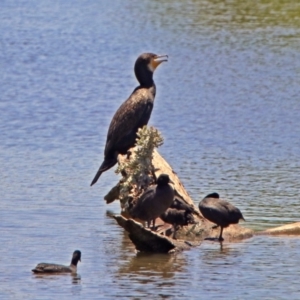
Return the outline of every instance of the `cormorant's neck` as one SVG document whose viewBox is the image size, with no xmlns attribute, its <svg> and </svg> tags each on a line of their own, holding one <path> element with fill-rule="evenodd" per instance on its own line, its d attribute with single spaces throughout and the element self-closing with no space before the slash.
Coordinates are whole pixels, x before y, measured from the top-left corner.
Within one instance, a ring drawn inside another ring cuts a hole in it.
<svg viewBox="0 0 300 300">
<path fill-rule="evenodd" d="M 72 258 L 71 265 L 77 266 L 78 262 L 78 258 Z"/>
<path fill-rule="evenodd" d="M 140 84 L 140 86 L 146 87 L 150 87 L 154 85 L 153 76 L 153 72 L 147 69 L 138 69 L 140 70 L 135 70 L 135 73 L 136 77 Z"/>
</svg>

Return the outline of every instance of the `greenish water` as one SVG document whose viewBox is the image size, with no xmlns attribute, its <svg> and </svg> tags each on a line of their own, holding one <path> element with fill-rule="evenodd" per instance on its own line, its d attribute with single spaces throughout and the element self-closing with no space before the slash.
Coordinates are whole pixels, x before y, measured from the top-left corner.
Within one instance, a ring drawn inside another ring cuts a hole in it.
<svg viewBox="0 0 300 300">
<path fill-rule="evenodd" d="M 0 122 L 1 135 L 0 156 L 1 173 L 0 188 L 0 299 L 116 299 L 137 299 L 147 297 L 153 299 L 208 299 L 213 298 L 238 299 L 300 299 L 300 289 L 298 284 L 300 239 L 296 237 L 257 237 L 238 243 L 224 243 L 222 250 L 217 243 L 204 243 L 199 247 L 175 256 L 153 255 L 136 255 L 133 245 L 120 227 L 105 214 L 108 209 L 118 214 L 119 204 L 106 205 L 102 198 L 118 179 L 112 170 L 104 173 L 97 184 L 91 188 L 90 183 L 102 159 L 107 129 L 113 113 L 128 96 L 136 85 L 132 67 L 138 54 L 148 51 L 169 55 L 169 62 L 159 67 L 155 74 L 157 94 L 150 123 L 162 132 L 166 142 L 159 150 L 176 171 L 193 199 L 197 203 L 207 194 L 215 191 L 240 208 L 247 221 L 246 226 L 257 230 L 299 221 L 300 93 L 300 4 L 295 1 L 130 1 L 19 1 L 3 1 L 0 5 L 0 43 L 1 47 Z M 75 248 L 83 251 L 78 277 L 66 276 L 35 277 L 30 270 L 40 261 L 68 263 Z"/>
</svg>

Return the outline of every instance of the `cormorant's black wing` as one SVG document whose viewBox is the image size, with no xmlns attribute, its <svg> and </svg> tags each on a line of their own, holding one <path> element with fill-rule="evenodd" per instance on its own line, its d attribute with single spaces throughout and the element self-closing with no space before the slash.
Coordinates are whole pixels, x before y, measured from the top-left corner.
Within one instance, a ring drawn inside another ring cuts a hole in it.
<svg viewBox="0 0 300 300">
<path fill-rule="evenodd" d="M 137 130 L 147 124 L 151 115 L 153 104 L 153 96 L 151 99 L 151 94 L 148 89 L 138 87 L 133 92 L 129 98 L 122 104 L 116 112 L 110 124 L 107 136 L 107 139 L 104 154 L 104 159 L 93 180 L 91 186 L 96 183 L 103 172 L 114 166 L 117 162 L 117 156 L 119 153 L 126 154 L 129 148 L 133 147 L 135 143 Z"/>
<path fill-rule="evenodd" d="M 150 118 L 153 106 L 153 99 L 150 99 L 149 94 L 149 90 L 142 88 L 137 88 L 131 95 L 120 107 L 116 112 L 110 124 L 107 136 L 107 140 L 105 150 L 105 157 L 111 157 L 116 150 L 119 153 L 126 153 L 129 148 L 133 147 L 135 143 L 136 135 L 137 130 L 147 124 Z"/>
</svg>

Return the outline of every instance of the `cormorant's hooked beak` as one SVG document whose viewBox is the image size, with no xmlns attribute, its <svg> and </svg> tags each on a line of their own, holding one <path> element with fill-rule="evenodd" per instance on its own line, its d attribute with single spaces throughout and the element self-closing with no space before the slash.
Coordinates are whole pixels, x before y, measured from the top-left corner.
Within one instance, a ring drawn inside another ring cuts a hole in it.
<svg viewBox="0 0 300 300">
<path fill-rule="evenodd" d="M 168 60 L 168 55 L 158 55 L 154 57 L 151 61 L 151 65 L 154 71 L 157 67 L 157 66 L 163 62 L 167 62 Z"/>
</svg>

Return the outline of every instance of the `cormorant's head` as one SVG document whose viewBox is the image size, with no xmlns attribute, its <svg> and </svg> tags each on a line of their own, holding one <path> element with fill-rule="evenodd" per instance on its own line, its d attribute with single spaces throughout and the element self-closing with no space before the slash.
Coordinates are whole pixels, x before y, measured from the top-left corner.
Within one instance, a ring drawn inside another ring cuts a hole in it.
<svg viewBox="0 0 300 300">
<path fill-rule="evenodd" d="M 134 69 L 137 79 L 140 83 L 141 85 L 145 85 L 145 86 L 154 84 L 153 83 L 153 78 L 152 80 L 153 73 L 157 67 L 159 65 L 163 62 L 167 62 L 168 56 L 166 55 L 158 55 L 151 53 L 142 53 L 137 59 L 135 63 Z"/>
<path fill-rule="evenodd" d="M 174 184 L 174 183 L 169 177 L 167 174 L 163 174 L 159 175 L 159 176 L 157 180 L 157 185 L 160 186 L 164 186 L 169 184 L 170 183 Z"/>
<path fill-rule="evenodd" d="M 76 266 L 79 260 L 80 262 L 81 260 L 81 251 L 77 250 L 76 249 L 73 253 L 72 260 L 72 264 Z"/>
</svg>

